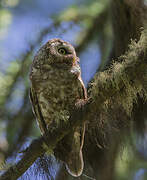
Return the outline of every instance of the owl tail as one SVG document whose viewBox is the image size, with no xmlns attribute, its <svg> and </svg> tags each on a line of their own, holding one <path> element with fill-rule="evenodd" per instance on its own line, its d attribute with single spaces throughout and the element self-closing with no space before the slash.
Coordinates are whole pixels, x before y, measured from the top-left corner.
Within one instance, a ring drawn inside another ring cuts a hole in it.
<svg viewBox="0 0 147 180">
<path fill-rule="evenodd" d="M 82 151 L 83 142 L 81 142 L 80 133 L 77 131 L 73 133 L 73 137 L 71 147 L 72 145 L 71 150 L 68 154 L 67 158 L 65 160 L 65 165 L 68 172 L 70 174 L 75 177 L 77 177 L 81 175 L 83 171 L 84 165 Z"/>
<path fill-rule="evenodd" d="M 63 138 L 63 142 L 62 140 L 61 143 L 58 144 L 55 150 L 55 156 L 64 162 L 67 170 L 69 174 L 75 177 L 77 177 L 81 175 L 83 171 L 84 165 L 82 151 L 83 144 L 84 142 L 85 126 L 84 124 L 82 128 L 77 128 L 74 130 L 69 134 L 67 136 Z"/>
</svg>

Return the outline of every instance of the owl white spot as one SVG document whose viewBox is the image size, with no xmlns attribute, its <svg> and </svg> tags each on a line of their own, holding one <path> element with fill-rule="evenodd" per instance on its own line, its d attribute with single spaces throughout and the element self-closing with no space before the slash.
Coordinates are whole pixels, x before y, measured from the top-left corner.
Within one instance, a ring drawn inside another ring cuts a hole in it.
<svg viewBox="0 0 147 180">
<path fill-rule="evenodd" d="M 76 67 L 72 67 L 71 72 L 72 73 L 78 75 L 80 74 L 80 68 Z"/>
<path fill-rule="evenodd" d="M 36 73 L 37 71 L 37 69 L 36 68 L 32 68 L 32 73 Z"/>
<path fill-rule="evenodd" d="M 55 43 L 52 43 L 51 46 L 55 46 Z"/>
</svg>

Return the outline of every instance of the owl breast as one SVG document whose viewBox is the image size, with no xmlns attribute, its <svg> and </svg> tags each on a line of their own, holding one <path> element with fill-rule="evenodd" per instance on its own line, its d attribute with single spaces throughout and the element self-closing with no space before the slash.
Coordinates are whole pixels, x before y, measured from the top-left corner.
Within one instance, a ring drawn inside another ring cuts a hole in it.
<svg viewBox="0 0 147 180">
<path fill-rule="evenodd" d="M 71 73 L 71 71 L 63 67 L 52 67 L 47 66 L 49 67 L 40 71 L 39 79 L 36 79 L 36 83 L 34 83 L 35 90 L 37 94 L 38 102 L 39 103 L 42 115 L 47 126 L 47 129 L 56 128 L 56 126 L 58 126 L 61 121 L 65 121 L 69 119 L 71 109 L 75 107 L 75 104 L 77 100 L 82 98 L 82 87 L 80 82 L 78 78 L 75 74 Z"/>
</svg>

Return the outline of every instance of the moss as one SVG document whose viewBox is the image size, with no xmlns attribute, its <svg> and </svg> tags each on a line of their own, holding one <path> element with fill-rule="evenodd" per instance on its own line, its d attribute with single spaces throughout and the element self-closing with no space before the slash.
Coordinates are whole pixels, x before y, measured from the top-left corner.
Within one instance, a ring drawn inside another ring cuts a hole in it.
<svg viewBox="0 0 147 180">
<path fill-rule="evenodd" d="M 147 96 L 147 42 L 147 30 L 143 30 L 140 40 L 138 42 L 132 41 L 129 47 L 129 50 L 122 56 L 118 60 L 122 62 L 114 62 L 112 66 L 107 70 L 103 72 L 96 74 L 94 81 L 92 84 L 92 87 L 90 91 L 91 95 L 91 97 L 94 101 L 94 105 L 95 104 L 97 108 L 105 106 L 103 107 L 107 108 L 114 107 L 114 103 L 116 108 L 117 107 L 122 107 L 129 116 L 131 116 L 133 107 L 136 102 L 137 104 L 137 97 L 139 96 L 143 98 L 146 102 Z"/>
</svg>

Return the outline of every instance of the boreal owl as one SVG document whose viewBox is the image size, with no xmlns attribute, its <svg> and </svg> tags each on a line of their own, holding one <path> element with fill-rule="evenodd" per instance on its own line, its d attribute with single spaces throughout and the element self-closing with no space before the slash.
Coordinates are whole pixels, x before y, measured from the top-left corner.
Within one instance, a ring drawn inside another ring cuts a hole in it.
<svg viewBox="0 0 147 180">
<path fill-rule="evenodd" d="M 81 72 L 79 64 L 79 59 L 76 55 L 75 49 L 71 44 L 60 39 L 52 39 L 42 46 L 34 58 L 29 75 L 31 83 L 30 93 L 30 97 L 33 109 L 35 115 L 40 128 L 42 134 L 46 134 L 51 131 L 55 128 L 59 127 L 61 122 L 68 121 L 71 114 L 72 109 L 76 108 L 80 108 L 87 98 L 86 88 L 85 90 L 84 84 L 81 78 Z M 62 140 L 57 146 L 54 150 L 55 156 L 64 162 L 69 173 L 73 176 L 79 176 L 82 174 L 83 168 L 84 163 L 83 162 L 82 150 L 84 138 L 84 124 L 80 126 L 82 127 L 74 128 L 71 127 L 71 133 Z"/>
</svg>

